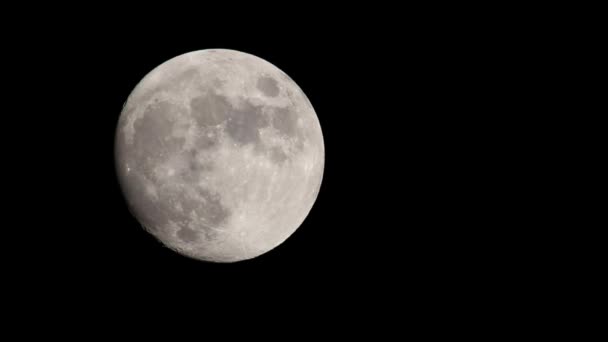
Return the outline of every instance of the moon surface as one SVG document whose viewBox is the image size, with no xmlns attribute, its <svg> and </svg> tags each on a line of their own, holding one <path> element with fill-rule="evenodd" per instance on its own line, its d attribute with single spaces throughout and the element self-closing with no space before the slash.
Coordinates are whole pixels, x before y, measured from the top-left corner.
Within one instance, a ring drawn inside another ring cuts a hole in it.
<svg viewBox="0 0 608 342">
<path fill-rule="evenodd" d="M 118 179 L 130 211 L 148 232 L 170 248 L 185 256 L 210 262 L 233 262 L 253 258 L 267 252 L 282 243 L 301 225 L 313 206 L 320 188 L 324 166 L 324 145 L 320 124 L 312 105 L 297 84 L 283 72 L 265 60 L 243 52 L 221 49 L 211 49 L 186 53 L 169 60 L 154 69 L 139 82 L 128 98 L 121 113 L 116 131 L 115 156 Z"/>
</svg>

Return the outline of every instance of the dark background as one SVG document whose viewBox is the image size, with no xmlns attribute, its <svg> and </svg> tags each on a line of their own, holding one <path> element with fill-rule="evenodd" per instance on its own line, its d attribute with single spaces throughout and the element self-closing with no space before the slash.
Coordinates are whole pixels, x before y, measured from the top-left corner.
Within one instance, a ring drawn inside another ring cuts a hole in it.
<svg viewBox="0 0 608 342">
<path fill-rule="evenodd" d="M 506 248 L 509 213 L 492 195 L 509 185 L 510 178 L 496 175 L 511 166 L 495 158 L 505 148 L 497 138 L 505 133 L 509 100 L 494 81 L 517 71 L 510 62 L 522 57 L 494 41 L 504 41 L 503 32 L 479 30 L 485 25 L 409 15 L 353 17 L 343 13 L 340 20 L 314 17 L 315 25 L 288 19 L 263 25 L 225 25 L 174 18 L 162 25 L 145 21 L 143 26 L 119 26 L 115 21 L 88 22 L 88 16 L 73 17 L 65 23 L 53 21 L 24 36 L 6 34 L 14 48 L 8 54 L 7 73 L 16 75 L 10 101 L 16 105 L 7 134 L 11 162 L 8 170 L 21 180 L 7 186 L 18 188 L 11 200 L 16 222 L 8 267 L 18 274 L 15 288 L 31 290 L 37 300 L 74 304 L 78 307 L 123 306 L 136 300 L 162 306 L 198 302 L 212 306 L 241 301 L 258 301 L 265 306 L 318 305 L 339 307 L 342 312 L 361 305 L 384 306 L 459 301 L 510 281 L 497 270 L 510 271 L 500 251 Z M 304 91 L 316 110 L 323 131 L 326 155 L 323 183 L 316 203 L 302 226 L 281 246 L 255 259 L 231 264 L 213 264 L 188 259 L 166 248 L 144 231 L 129 213 L 119 188 L 114 170 L 113 147 L 116 124 L 123 104 L 136 84 L 153 68 L 179 54 L 206 48 L 227 48 L 249 53 L 269 61 L 288 74 Z"/>
<path fill-rule="evenodd" d="M 603 283 L 584 279 L 603 268 L 585 269 L 601 258 L 602 247 L 590 247 L 597 222 L 592 222 L 602 203 L 582 190 L 602 191 L 589 172 L 604 170 L 587 162 L 601 163 L 603 133 L 591 116 L 599 113 L 592 100 L 602 98 L 602 88 L 582 78 L 601 79 L 592 57 L 601 58 L 601 20 L 588 19 L 594 10 L 577 11 L 559 4 L 519 6 L 464 4 L 386 5 L 381 2 L 311 4 L 287 2 L 267 9 L 260 4 L 214 3 L 183 4 L 150 2 L 133 10 L 98 4 L 26 4 L 19 10 L 7 2 L 0 15 L 0 81 L 2 92 L 2 226 L 0 270 L 0 311 L 3 315 L 2 332 L 15 328 L 19 335 L 60 333 L 88 340 L 107 333 L 112 340 L 130 337 L 116 327 L 137 331 L 134 340 L 168 331 L 173 341 L 180 332 L 211 340 L 215 332 L 225 340 L 244 333 L 249 340 L 272 335 L 293 341 L 315 332 L 314 339 L 383 340 L 415 335 L 484 336 L 518 334 L 527 329 L 559 333 L 573 325 L 570 317 L 592 310 L 568 307 L 568 303 L 598 303 L 588 285 Z M 319 197 L 303 225 L 285 243 L 257 259 L 231 264 L 211 264 L 185 258 L 167 249 L 144 231 L 129 213 L 115 178 L 113 154 L 114 134 L 120 111 L 130 92 L 146 73 L 167 60 L 185 52 L 209 48 L 235 49 L 264 58 L 286 72 L 304 91 L 318 114 L 325 141 L 325 171 Z"/>
</svg>

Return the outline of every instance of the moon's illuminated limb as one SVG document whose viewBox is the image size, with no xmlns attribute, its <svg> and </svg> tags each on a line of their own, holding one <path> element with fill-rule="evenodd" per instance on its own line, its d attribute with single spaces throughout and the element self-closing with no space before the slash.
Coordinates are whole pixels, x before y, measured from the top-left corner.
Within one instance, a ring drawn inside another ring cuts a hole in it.
<svg viewBox="0 0 608 342">
<path fill-rule="evenodd" d="M 115 151 L 118 176 L 130 209 L 144 227 L 166 245 L 190 257 L 207 261 L 230 262 L 253 258 L 279 245 L 299 227 L 311 209 L 320 188 L 324 163 L 324 144 L 320 126 L 313 108 L 301 89 L 285 74 L 273 65 L 257 57 L 237 51 L 216 49 L 192 52 L 171 59 L 150 72 L 135 88 L 125 104 L 118 123 Z"/>
</svg>

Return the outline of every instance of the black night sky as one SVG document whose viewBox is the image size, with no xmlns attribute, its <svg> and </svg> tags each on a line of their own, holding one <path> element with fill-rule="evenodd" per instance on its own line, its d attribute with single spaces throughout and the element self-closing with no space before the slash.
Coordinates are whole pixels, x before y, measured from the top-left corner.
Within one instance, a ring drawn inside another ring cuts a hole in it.
<svg viewBox="0 0 608 342">
<path fill-rule="evenodd" d="M 6 168 L 26 179 L 12 198 L 18 237 L 6 240 L 12 257 L 9 268 L 25 281 L 15 287 L 32 290 L 36 300 L 78 305 L 111 305 L 130 300 L 151 298 L 160 303 L 172 302 L 175 294 L 191 300 L 219 304 L 227 296 L 278 304 L 305 304 L 311 296 L 318 303 L 339 302 L 341 306 L 398 302 L 405 297 L 413 301 L 468 289 L 504 260 L 486 257 L 504 246 L 495 229 L 505 223 L 491 200 L 494 161 L 487 159 L 498 151 L 487 143 L 501 129 L 488 115 L 494 94 L 488 82 L 492 75 L 491 47 L 479 48 L 486 40 L 465 29 L 458 32 L 422 21 L 380 20 L 377 25 L 355 20 L 323 30 L 284 30 L 273 36 L 254 29 L 219 30 L 200 25 L 196 31 L 185 26 L 178 31 L 136 27 L 116 29 L 82 20 L 43 27 L 24 37 L 12 36 L 8 66 L 26 65 L 27 75 L 16 75 L 16 123 L 4 126 L 12 145 L 21 145 L 25 151 L 13 154 Z M 255 259 L 231 264 L 214 264 L 192 260 L 171 251 L 145 232 L 129 212 L 116 179 L 113 150 L 116 123 L 128 95 L 145 74 L 166 60 L 186 52 L 209 48 L 229 48 L 259 56 L 283 70 L 303 89 L 316 110 L 324 136 L 326 159 L 322 186 L 314 207 L 301 227 L 281 246 Z M 25 131 L 29 138 L 11 139 Z"/>
</svg>

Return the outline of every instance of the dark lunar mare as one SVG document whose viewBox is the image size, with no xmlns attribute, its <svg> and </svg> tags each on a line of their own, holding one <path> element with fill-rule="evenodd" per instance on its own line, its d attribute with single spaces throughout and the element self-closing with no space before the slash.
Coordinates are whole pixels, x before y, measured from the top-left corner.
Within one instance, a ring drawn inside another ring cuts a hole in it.
<svg viewBox="0 0 608 342">
<path fill-rule="evenodd" d="M 263 76 L 258 79 L 257 84 L 256 84 L 258 89 L 267 96 L 272 97 L 276 97 L 279 93 L 279 88 L 276 80 L 273 78 L 265 76 Z"/>
<path fill-rule="evenodd" d="M 200 232 L 207 239 L 212 239 L 218 234 L 208 227 L 218 227 L 227 220 L 231 213 L 229 209 L 223 206 L 218 195 L 200 187 L 195 188 L 202 201 L 188 197 L 187 192 L 174 184 L 165 184 L 153 174 L 154 166 L 163 163 L 172 156 L 179 154 L 183 155 L 187 161 L 184 169 L 178 171 L 182 186 L 191 186 L 201 173 L 211 170 L 211 165 L 199 162 L 196 157 L 197 149 L 183 150 L 184 138 L 171 136 L 176 108 L 167 103 L 160 102 L 149 106 L 142 117 L 135 120 L 133 140 L 131 144 L 127 143 L 124 132 L 125 116 L 121 117 L 115 143 L 115 151 L 119 183 L 127 199 L 129 209 L 149 231 L 162 234 L 159 228 L 166 227 L 172 221 L 181 227 L 177 235 L 183 242 L 193 242 L 198 240 Z M 206 224 L 197 224 L 203 228 L 199 233 L 187 227 L 192 211 L 205 220 Z M 209 147 L 214 144 L 203 139 L 198 139 L 197 146 Z M 147 190 L 147 185 L 154 187 L 158 198 L 154 198 Z M 176 209 L 174 205 L 166 204 L 178 202 L 182 209 Z M 125 171 L 127 161 L 131 172 Z"/>
<path fill-rule="evenodd" d="M 260 129 L 269 125 L 269 117 L 263 113 L 263 107 L 254 105 L 248 101 L 244 100 L 240 103 L 239 107 L 232 106 L 225 96 L 208 92 L 192 99 L 190 103 L 191 114 L 195 119 L 200 129 L 206 129 L 212 126 L 224 123 L 226 132 L 232 140 L 242 146 L 248 144 L 261 145 L 260 134 Z"/>
</svg>

